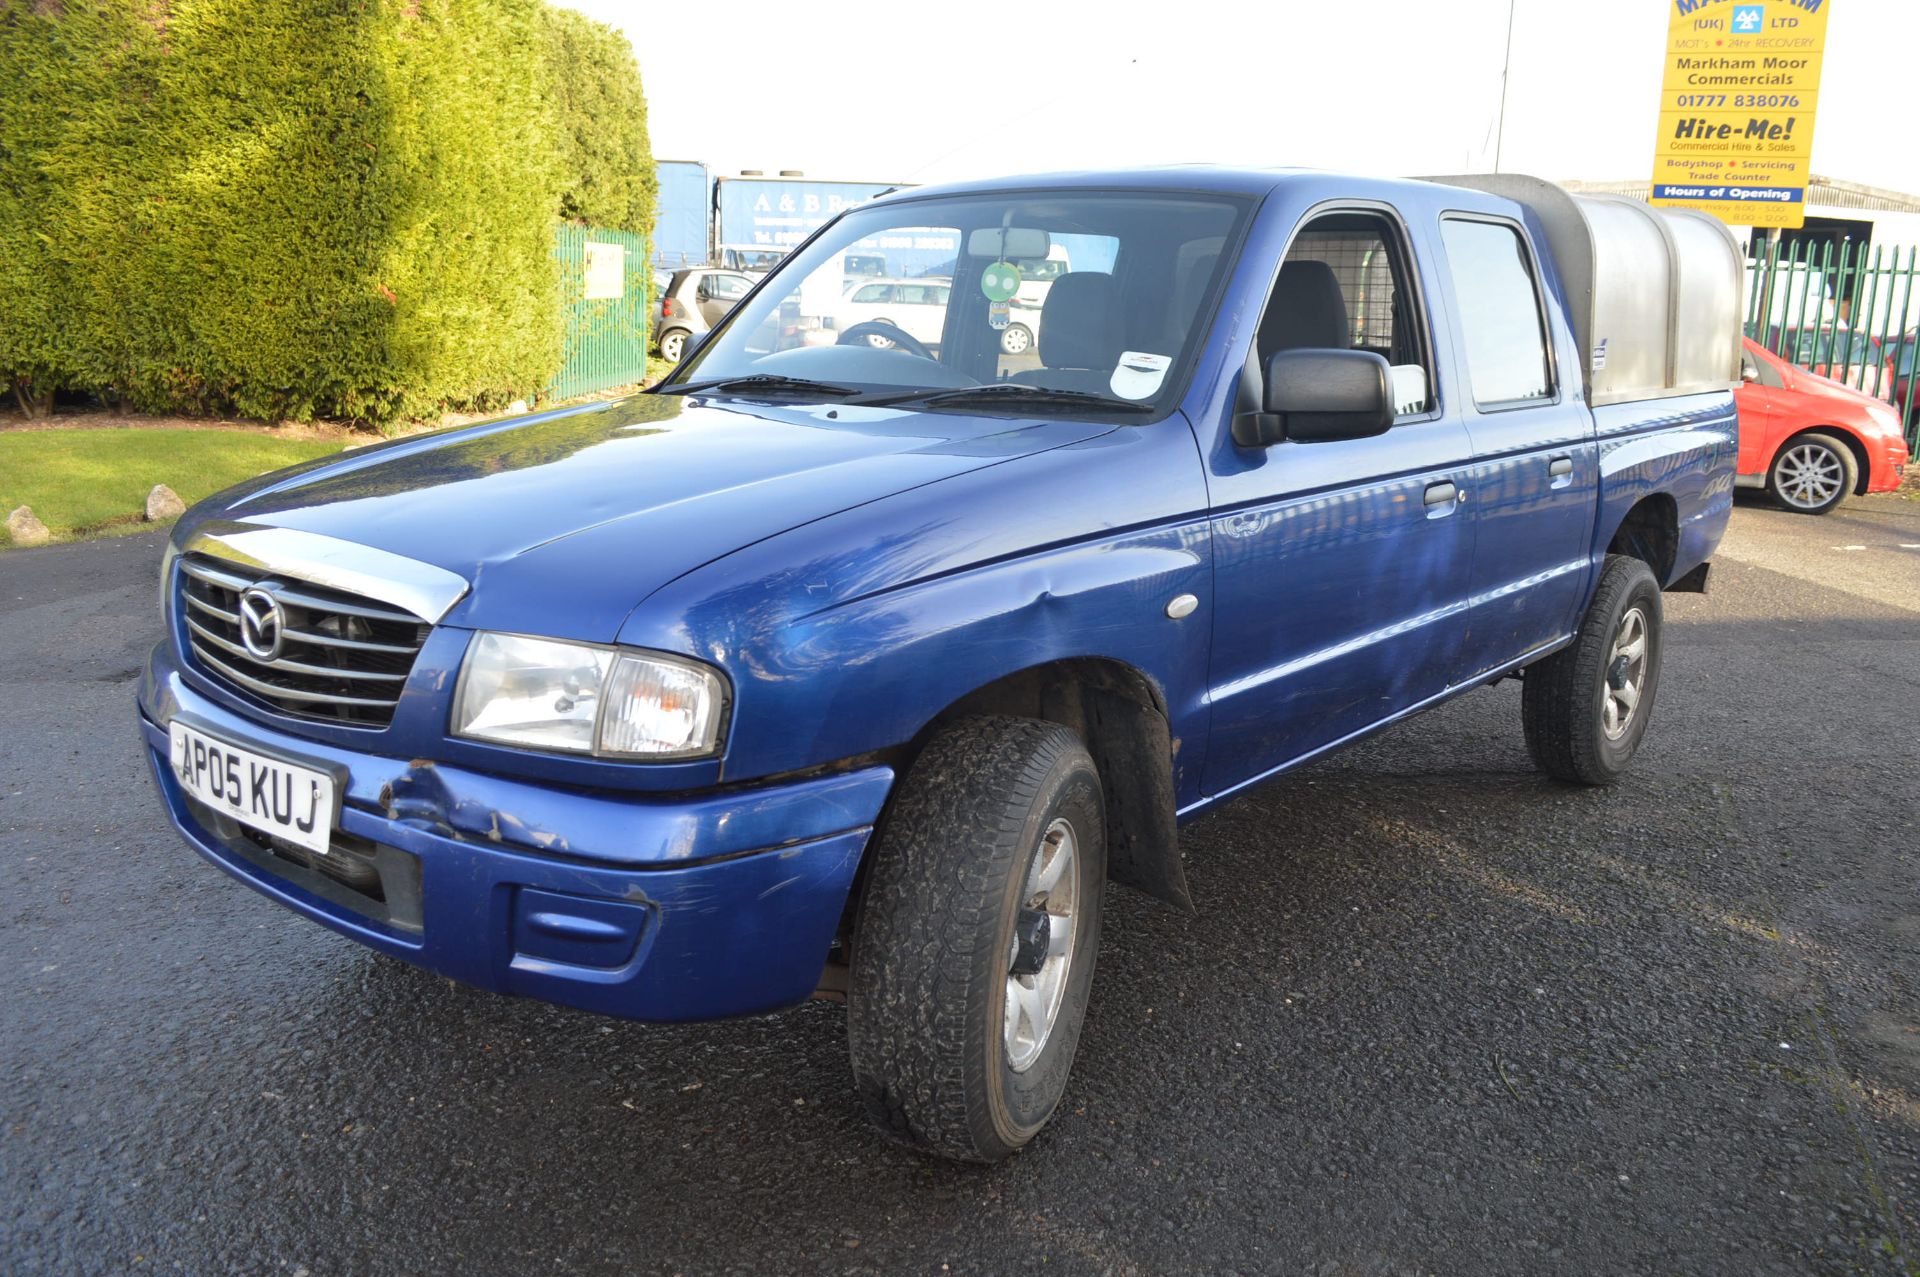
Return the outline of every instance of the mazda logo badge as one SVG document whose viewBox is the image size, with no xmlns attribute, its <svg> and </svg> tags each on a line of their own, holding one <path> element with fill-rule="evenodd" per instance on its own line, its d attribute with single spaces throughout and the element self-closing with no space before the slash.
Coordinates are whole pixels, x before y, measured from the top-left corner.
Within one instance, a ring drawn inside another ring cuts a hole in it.
<svg viewBox="0 0 1920 1277">
<path fill-rule="evenodd" d="M 261 662 L 271 662 L 277 659 L 283 648 L 285 615 L 280 602 L 271 594 L 261 588 L 250 588 L 241 594 L 238 604 L 239 625 L 242 642 L 248 653 Z"/>
</svg>

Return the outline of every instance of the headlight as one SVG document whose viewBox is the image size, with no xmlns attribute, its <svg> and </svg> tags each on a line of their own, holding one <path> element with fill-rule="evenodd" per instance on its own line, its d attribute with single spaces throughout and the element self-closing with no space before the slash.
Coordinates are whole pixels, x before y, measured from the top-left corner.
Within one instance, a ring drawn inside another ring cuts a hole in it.
<svg viewBox="0 0 1920 1277">
<path fill-rule="evenodd" d="M 483 631 L 472 640 L 464 660 L 454 705 L 451 729 L 456 736 L 507 745 L 618 758 L 664 760 L 704 757 L 717 751 L 726 703 L 726 685 L 716 670 L 679 657 Z"/>
<path fill-rule="evenodd" d="M 1878 426 L 1889 433 L 1902 434 L 1902 422 L 1899 414 L 1892 407 L 1877 401 L 1868 406 L 1868 412 Z"/>
</svg>

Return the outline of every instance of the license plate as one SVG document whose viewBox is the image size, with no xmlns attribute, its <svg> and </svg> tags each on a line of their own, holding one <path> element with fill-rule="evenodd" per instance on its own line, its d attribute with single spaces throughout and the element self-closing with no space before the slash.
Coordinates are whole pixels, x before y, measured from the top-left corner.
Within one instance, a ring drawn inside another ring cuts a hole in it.
<svg viewBox="0 0 1920 1277">
<path fill-rule="evenodd" d="M 333 775 L 273 758 L 211 736 L 175 720 L 169 727 L 172 772 L 192 797 L 243 824 L 319 854 L 327 854 L 335 811 L 336 788 Z"/>
</svg>

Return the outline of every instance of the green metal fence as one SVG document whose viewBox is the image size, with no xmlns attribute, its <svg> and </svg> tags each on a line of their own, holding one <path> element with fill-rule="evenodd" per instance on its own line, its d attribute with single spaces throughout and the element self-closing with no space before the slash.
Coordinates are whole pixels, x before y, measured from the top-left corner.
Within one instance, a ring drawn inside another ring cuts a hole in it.
<svg viewBox="0 0 1920 1277">
<path fill-rule="evenodd" d="M 646 241 L 638 234 L 563 223 L 556 228 L 555 256 L 560 266 L 562 294 L 567 308 L 565 356 L 562 368 L 547 391 L 547 398 L 564 399 L 646 380 L 648 324 L 651 313 L 651 274 Z"/>
<path fill-rule="evenodd" d="M 1920 247 L 1872 247 L 1846 240 L 1788 242 L 1755 238 L 1747 265 L 1746 334 L 1788 361 L 1836 379 L 1890 403 L 1900 414 L 1910 446 L 1920 441 L 1920 387 L 1915 386 L 1916 348 L 1920 346 Z"/>
</svg>

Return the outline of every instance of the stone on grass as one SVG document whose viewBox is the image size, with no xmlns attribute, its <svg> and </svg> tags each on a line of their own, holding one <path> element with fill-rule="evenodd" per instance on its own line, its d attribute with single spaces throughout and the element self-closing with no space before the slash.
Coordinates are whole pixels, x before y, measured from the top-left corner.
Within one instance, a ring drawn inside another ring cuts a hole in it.
<svg viewBox="0 0 1920 1277">
<path fill-rule="evenodd" d="M 144 519 L 149 522 L 173 520 L 185 512 L 184 502 L 171 488 L 163 484 L 155 484 L 145 500 Z"/>
<path fill-rule="evenodd" d="M 27 506 L 23 505 L 11 511 L 6 522 L 7 530 L 15 546 L 36 546 L 46 544 L 50 539 L 50 532 L 44 524 Z"/>
</svg>

